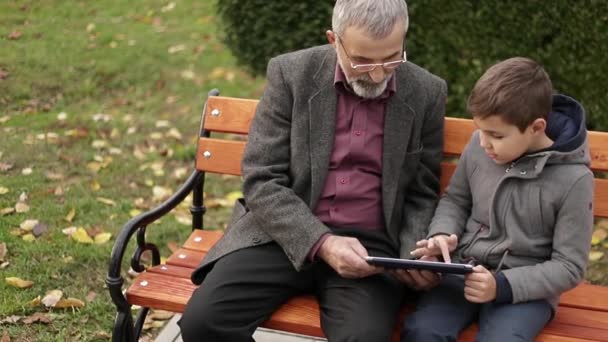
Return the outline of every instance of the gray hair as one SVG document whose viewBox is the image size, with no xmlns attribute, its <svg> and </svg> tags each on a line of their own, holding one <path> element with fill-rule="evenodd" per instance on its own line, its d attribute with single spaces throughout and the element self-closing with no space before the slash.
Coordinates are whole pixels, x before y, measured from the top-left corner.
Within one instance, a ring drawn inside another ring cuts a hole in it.
<svg viewBox="0 0 608 342">
<path fill-rule="evenodd" d="M 366 29 L 373 38 L 380 39 L 385 37 L 391 33 L 395 24 L 399 21 L 403 21 L 405 28 L 405 32 L 407 32 L 409 24 L 407 5 L 405 0 L 336 0 L 333 13 L 332 22 L 332 30 L 341 36 L 348 27 L 352 26 Z"/>
</svg>

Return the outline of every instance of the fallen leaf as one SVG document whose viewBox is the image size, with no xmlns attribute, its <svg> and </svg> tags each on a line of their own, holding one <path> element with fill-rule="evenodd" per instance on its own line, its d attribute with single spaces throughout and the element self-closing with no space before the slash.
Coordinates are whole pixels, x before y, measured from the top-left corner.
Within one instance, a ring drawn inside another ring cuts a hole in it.
<svg viewBox="0 0 608 342">
<path fill-rule="evenodd" d="M 58 173 L 47 171 L 45 174 L 46 178 L 50 180 L 61 180 L 65 178 L 64 174 Z"/>
<path fill-rule="evenodd" d="M 11 214 L 15 212 L 15 208 L 10 207 L 8 208 L 4 208 L 0 210 L 0 215 L 4 216 L 7 215 Z"/>
<path fill-rule="evenodd" d="M 68 115 L 68 114 L 64 112 L 60 112 L 59 114 L 58 112 L 57 119 L 60 121 L 65 121 L 67 119 Z"/>
<path fill-rule="evenodd" d="M 0 264 L 0 269 L 4 269 L 10 265 L 10 262 L 6 261 L 1 263 Z"/>
<path fill-rule="evenodd" d="M 9 316 L 0 320 L 0 324 L 9 323 L 16 323 L 23 318 L 22 316 L 12 315 L 13 316 Z"/>
<path fill-rule="evenodd" d="M 18 202 L 24 202 L 28 201 L 29 197 L 26 192 L 23 192 L 19 195 Z"/>
<path fill-rule="evenodd" d="M 108 232 L 105 232 L 95 235 L 94 239 L 94 243 L 97 244 L 103 244 L 109 241 L 112 235 L 112 234 Z"/>
<path fill-rule="evenodd" d="M 8 36 L 8 39 L 11 40 L 18 40 L 22 35 L 21 31 L 17 30 L 13 30 Z"/>
<path fill-rule="evenodd" d="M 9 189 L 5 187 L 0 186 L 0 195 L 3 195 L 8 193 L 9 191 Z"/>
<path fill-rule="evenodd" d="M 4 330 L 2 337 L 0 338 L 0 342 L 11 342 L 10 335 L 9 337 L 8 330 Z"/>
<path fill-rule="evenodd" d="M 62 233 L 69 236 L 73 235 L 77 230 L 77 227 L 72 226 L 70 227 L 69 227 L 62 229 Z"/>
<path fill-rule="evenodd" d="M 156 200 L 163 200 L 169 197 L 172 193 L 172 189 L 166 187 L 158 186 L 154 186 L 152 190 L 153 194 L 153 199 Z"/>
<path fill-rule="evenodd" d="M 29 303 L 30 306 L 37 306 L 41 305 L 41 297 L 39 294 L 36 298 L 32 299 Z"/>
<path fill-rule="evenodd" d="M 4 172 L 8 171 L 13 168 L 14 165 L 12 164 L 4 163 L 0 163 L 0 172 Z"/>
<path fill-rule="evenodd" d="M 96 181 L 95 180 L 90 183 L 90 189 L 93 191 L 97 191 L 101 189 L 101 185 Z"/>
<path fill-rule="evenodd" d="M 86 296 L 85 299 L 87 302 L 91 302 L 96 298 L 97 294 L 97 293 L 93 291 L 89 291 Z"/>
<path fill-rule="evenodd" d="M 24 213 L 29 212 L 30 208 L 26 203 L 22 202 L 17 202 L 15 206 L 15 211 L 18 213 Z"/>
<path fill-rule="evenodd" d="M 96 200 L 107 205 L 116 206 L 116 202 L 110 199 L 102 197 L 97 197 Z"/>
<path fill-rule="evenodd" d="M 608 232 L 600 227 L 593 232 L 592 239 L 592 245 L 597 245 L 599 244 L 608 237 Z"/>
<path fill-rule="evenodd" d="M 591 251 L 589 254 L 589 260 L 592 261 L 597 261 L 601 259 L 604 255 L 604 252 L 600 251 Z"/>
<path fill-rule="evenodd" d="M 33 219 L 27 219 L 20 224 L 20 228 L 25 231 L 32 231 L 35 226 L 39 224 L 39 220 Z"/>
<path fill-rule="evenodd" d="M 8 250 L 5 242 L 0 242 L 0 262 L 6 261 L 5 260 L 5 258 L 8 252 Z"/>
<path fill-rule="evenodd" d="M 53 306 L 56 308 L 81 308 L 85 306 L 84 302 L 80 300 L 75 298 L 69 297 L 69 298 L 60 300 Z"/>
<path fill-rule="evenodd" d="M 21 172 L 22 174 L 23 175 L 28 175 L 32 174 L 33 170 L 32 168 L 24 168 L 24 170 L 23 168 Z"/>
<path fill-rule="evenodd" d="M 226 195 L 225 199 L 231 202 L 235 202 L 238 199 L 243 197 L 243 193 L 240 191 L 232 191 Z"/>
<path fill-rule="evenodd" d="M 29 280 L 24 280 L 20 278 L 16 277 L 8 277 L 4 279 L 6 283 L 14 287 L 21 288 L 28 288 L 33 286 L 34 284 L 35 283 Z"/>
<path fill-rule="evenodd" d="M 138 209 L 132 209 L 129 211 L 129 215 L 132 217 L 138 216 L 138 215 L 142 213 L 142 211 Z"/>
<path fill-rule="evenodd" d="M 22 239 L 27 242 L 31 242 L 36 240 L 36 238 L 33 234 L 29 233 L 22 235 Z"/>
<path fill-rule="evenodd" d="M 76 212 L 75 208 L 72 207 L 68 214 L 65 216 L 64 220 L 70 223 L 72 222 L 75 216 Z"/>
<path fill-rule="evenodd" d="M 50 291 L 42 298 L 41 303 L 45 305 L 47 307 L 55 307 L 55 306 L 61 299 L 63 295 L 63 291 L 56 289 Z"/>
<path fill-rule="evenodd" d="M 71 238 L 80 243 L 90 244 L 95 242 L 94 241 L 88 234 L 84 228 L 80 227 L 71 235 Z"/>
<path fill-rule="evenodd" d="M 47 314 L 43 313 L 37 312 L 23 319 L 22 322 L 25 324 L 40 323 L 49 324 L 53 321 L 52 320 Z"/>
<path fill-rule="evenodd" d="M 169 311 L 161 310 L 153 310 L 149 315 L 150 318 L 154 320 L 167 320 L 173 317 L 174 315 L 174 313 Z"/>
<path fill-rule="evenodd" d="M 598 229 L 607 229 L 608 231 L 608 219 L 599 219 L 595 225 L 595 227 Z"/>
</svg>

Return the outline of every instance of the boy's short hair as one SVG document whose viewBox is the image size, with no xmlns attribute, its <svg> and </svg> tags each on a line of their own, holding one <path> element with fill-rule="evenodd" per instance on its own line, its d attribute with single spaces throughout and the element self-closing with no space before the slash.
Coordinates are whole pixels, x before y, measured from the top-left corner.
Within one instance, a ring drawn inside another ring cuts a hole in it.
<svg viewBox="0 0 608 342">
<path fill-rule="evenodd" d="M 531 59 L 522 57 L 514 57 L 495 64 L 486 71 L 476 83 L 467 101 L 467 108 L 473 117 L 484 118 L 495 115 L 499 116 L 507 123 L 517 126 L 522 133 L 536 118 L 546 118 L 551 110 L 553 89 L 550 78 L 541 65 Z"/>
</svg>

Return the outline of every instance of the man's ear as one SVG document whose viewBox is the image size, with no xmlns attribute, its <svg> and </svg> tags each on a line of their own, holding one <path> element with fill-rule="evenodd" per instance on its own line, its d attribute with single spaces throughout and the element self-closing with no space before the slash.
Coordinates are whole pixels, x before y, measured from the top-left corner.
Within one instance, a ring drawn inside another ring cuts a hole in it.
<svg viewBox="0 0 608 342">
<path fill-rule="evenodd" d="M 534 133 L 544 133 L 546 128 L 547 124 L 546 120 L 542 118 L 537 118 L 532 122 L 531 126 Z"/>
<path fill-rule="evenodd" d="M 330 44 L 335 47 L 336 39 L 335 33 L 332 31 L 331 30 L 327 30 L 326 32 L 326 36 L 329 43 Z"/>
</svg>

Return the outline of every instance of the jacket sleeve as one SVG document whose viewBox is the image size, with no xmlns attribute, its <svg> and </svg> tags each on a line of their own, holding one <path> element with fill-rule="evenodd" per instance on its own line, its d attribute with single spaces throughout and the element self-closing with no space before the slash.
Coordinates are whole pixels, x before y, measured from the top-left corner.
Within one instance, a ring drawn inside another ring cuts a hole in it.
<svg viewBox="0 0 608 342">
<path fill-rule="evenodd" d="M 410 252 L 415 246 L 411 243 L 423 238 L 437 204 L 440 180 L 441 162 L 443 155 L 443 141 L 445 114 L 445 108 L 447 96 L 447 84 L 442 79 L 435 88 L 435 92 L 429 96 L 429 106 L 425 113 L 421 134 L 421 140 L 422 148 L 419 167 L 415 175 L 406 191 L 403 210 L 403 228 L 400 232 L 400 254 L 402 258 L 411 258 Z M 418 235 L 413 240 L 411 234 Z"/>
<path fill-rule="evenodd" d="M 300 269 L 307 260 L 307 254 L 318 239 L 329 230 L 312 212 L 308 206 L 290 187 L 290 141 L 292 118 L 293 97 L 285 81 L 279 58 L 269 61 L 267 72 L 267 87 L 256 109 L 242 163 L 243 179 L 243 191 L 246 204 L 259 226 L 276 242 L 280 245 L 296 269 Z"/>
<path fill-rule="evenodd" d="M 474 133 L 464 150 L 459 160 L 455 171 L 451 178 L 448 186 L 442 196 L 440 200 L 430 225 L 427 237 L 439 234 L 455 234 L 460 238 L 464 230 L 467 220 L 471 216 L 472 200 L 472 196 L 469 183 L 470 168 L 474 167 L 469 160 L 470 151 L 478 141 L 475 139 L 477 133 Z"/>
<path fill-rule="evenodd" d="M 563 292 L 575 287 L 583 279 L 588 259 L 588 254 L 590 249 L 593 226 L 593 213 L 592 209 L 593 197 L 593 174 L 589 171 L 577 179 L 565 196 L 556 218 L 553 236 L 553 250 L 550 259 L 539 264 L 508 269 L 503 271 L 512 288 L 514 303 L 559 296 Z"/>
</svg>

